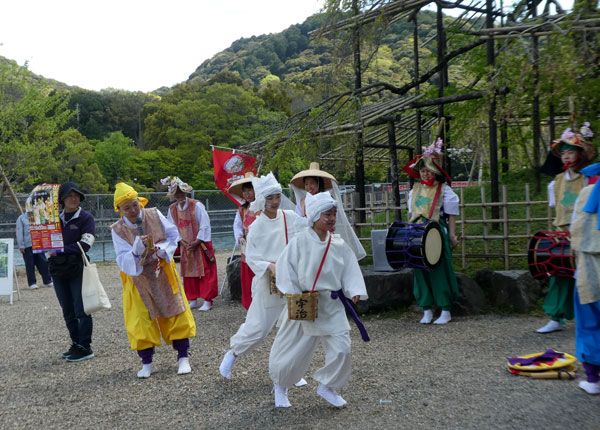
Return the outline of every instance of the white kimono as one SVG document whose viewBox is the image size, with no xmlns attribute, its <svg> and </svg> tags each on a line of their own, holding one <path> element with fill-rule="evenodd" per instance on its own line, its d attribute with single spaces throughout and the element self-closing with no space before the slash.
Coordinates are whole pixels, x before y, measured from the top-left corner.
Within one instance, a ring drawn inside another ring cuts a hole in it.
<svg viewBox="0 0 600 430">
<path fill-rule="evenodd" d="M 278 319 L 285 305 L 285 299 L 276 294 L 270 294 L 268 268 L 269 264 L 277 262 L 286 245 L 286 238 L 283 212 L 287 225 L 287 239 L 288 243 L 301 229 L 306 229 L 306 222 L 292 211 L 288 210 L 278 210 L 276 218 L 271 219 L 263 213 L 251 224 L 247 239 L 245 254 L 247 263 L 255 275 L 252 282 L 252 302 L 248 310 L 245 321 L 239 328 L 237 332 L 230 340 L 230 346 L 236 356 L 247 352 L 254 348 L 268 336 Z"/>
<path fill-rule="evenodd" d="M 289 320 L 287 316 L 287 305 L 284 311 L 284 317 L 272 348 L 269 362 L 270 374 L 275 384 L 289 387 L 307 372 L 312 355 L 320 340 L 326 344 L 325 365 L 314 373 L 314 378 L 323 384 L 335 389 L 345 387 L 351 374 L 349 325 L 341 299 L 331 299 L 331 292 L 341 290 L 348 299 L 358 295 L 362 301 L 368 298 L 363 276 L 353 251 L 339 236 L 334 235 L 315 288 L 319 292 L 318 301 L 318 315 L 315 321 L 305 321 Z M 277 286 L 285 294 L 295 294 L 311 290 L 328 242 L 330 233 L 325 241 L 321 241 L 313 229 L 308 228 L 291 241 L 277 262 Z"/>
</svg>

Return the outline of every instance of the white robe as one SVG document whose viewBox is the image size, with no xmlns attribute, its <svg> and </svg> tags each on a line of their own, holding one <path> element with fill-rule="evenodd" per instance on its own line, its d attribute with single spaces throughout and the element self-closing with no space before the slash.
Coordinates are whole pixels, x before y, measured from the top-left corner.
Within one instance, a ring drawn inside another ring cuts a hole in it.
<svg viewBox="0 0 600 430">
<path fill-rule="evenodd" d="M 286 245 L 285 231 L 283 217 L 283 212 L 285 212 L 288 234 L 288 242 L 297 234 L 300 229 L 306 229 L 305 221 L 290 210 L 279 210 L 275 218 L 271 219 L 263 213 L 251 224 L 247 238 L 246 251 L 246 262 L 255 274 L 252 283 L 252 302 L 248 310 L 245 321 L 239 328 L 237 332 L 230 340 L 230 346 L 236 356 L 247 352 L 254 348 L 268 336 L 278 319 L 285 305 L 285 300 L 278 295 L 270 294 L 268 269 L 269 263 L 276 263 Z"/>
<path fill-rule="evenodd" d="M 342 302 L 338 299 L 331 299 L 331 292 L 341 290 L 348 299 L 358 295 L 363 300 L 368 299 L 363 276 L 353 251 L 342 239 L 334 235 L 315 288 L 319 292 L 318 301 L 318 315 L 315 321 L 300 321 L 287 319 L 287 305 L 282 315 L 283 319 L 272 348 L 269 361 L 269 371 L 272 379 L 276 384 L 289 387 L 307 372 L 313 353 L 321 340 L 326 346 L 325 365 L 315 372 L 314 379 L 331 388 L 339 389 L 345 386 L 349 380 L 351 373 L 349 325 Z M 277 263 L 277 286 L 283 293 L 294 294 L 311 290 L 330 236 L 322 242 L 312 228 L 302 232 L 289 243 Z"/>
</svg>

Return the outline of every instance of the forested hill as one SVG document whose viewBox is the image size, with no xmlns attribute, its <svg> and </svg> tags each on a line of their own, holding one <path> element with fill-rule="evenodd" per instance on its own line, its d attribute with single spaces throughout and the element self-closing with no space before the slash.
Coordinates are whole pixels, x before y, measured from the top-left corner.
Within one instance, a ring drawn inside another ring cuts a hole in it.
<svg viewBox="0 0 600 430">
<path fill-rule="evenodd" d="M 323 25 L 326 17 L 320 13 L 306 19 L 303 23 L 294 25 L 279 33 L 239 39 L 228 48 L 205 61 L 190 75 L 189 79 L 207 81 L 224 71 L 237 72 L 242 79 L 249 79 L 256 85 L 267 75 L 274 75 L 282 79 L 309 84 L 310 78 L 315 76 L 322 67 L 331 63 L 337 47 L 331 38 L 316 38 L 309 34 Z M 399 61 L 412 55 L 412 48 L 406 44 L 412 40 L 413 24 L 401 19 L 387 28 L 384 35 L 377 41 L 390 49 L 393 60 Z M 435 12 L 423 11 L 418 15 L 419 27 L 419 35 L 422 41 L 435 31 Z M 346 49 L 348 53 L 348 44 L 341 48 Z"/>
</svg>

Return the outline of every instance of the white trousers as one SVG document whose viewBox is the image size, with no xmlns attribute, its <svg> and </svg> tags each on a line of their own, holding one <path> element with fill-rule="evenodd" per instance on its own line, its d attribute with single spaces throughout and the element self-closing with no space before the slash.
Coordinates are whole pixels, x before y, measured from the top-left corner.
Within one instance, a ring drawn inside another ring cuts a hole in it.
<svg viewBox="0 0 600 430">
<path fill-rule="evenodd" d="M 255 300 L 259 297 L 254 297 L 246 316 L 245 322 L 241 324 L 237 332 L 230 339 L 230 346 L 236 356 L 246 353 L 257 347 L 270 333 L 277 322 L 285 306 L 283 299 L 280 306 L 264 307 L 262 300 Z"/>
<path fill-rule="evenodd" d="M 314 373 L 313 378 L 319 382 L 333 389 L 339 389 L 347 385 L 351 375 L 351 343 L 349 331 L 331 335 L 315 336 L 304 335 L 302 325 L 299 321 L 289 320 L 285 318 L 273 343 L 269 359 L 269 373 L 274 383 L 285 387 L 290 387 L 306 374 L 315 350 L 320 342 L 324 343 L 326 349 L 324 366 L 319 369 Z"/>
</svg>

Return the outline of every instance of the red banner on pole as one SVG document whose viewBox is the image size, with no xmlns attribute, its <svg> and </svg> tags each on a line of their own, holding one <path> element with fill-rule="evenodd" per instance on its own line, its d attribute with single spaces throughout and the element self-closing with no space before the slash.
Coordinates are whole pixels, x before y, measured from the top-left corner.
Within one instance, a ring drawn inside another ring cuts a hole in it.
<svg viewBox="0 0 600 430">
<path fill-rule="evenodd" d="M 231 183 L 244 177 L 245 173 L 251 171 L 256 175 L 256 158 L 244 153 L 237 153 L 232 150 L 221 150 L 213 148 L 213 163 L 215 184 L 221 191 L 239 207 L 242 203 L 236 196 L 230 195 L 227 191 Z"/>
</svg>

